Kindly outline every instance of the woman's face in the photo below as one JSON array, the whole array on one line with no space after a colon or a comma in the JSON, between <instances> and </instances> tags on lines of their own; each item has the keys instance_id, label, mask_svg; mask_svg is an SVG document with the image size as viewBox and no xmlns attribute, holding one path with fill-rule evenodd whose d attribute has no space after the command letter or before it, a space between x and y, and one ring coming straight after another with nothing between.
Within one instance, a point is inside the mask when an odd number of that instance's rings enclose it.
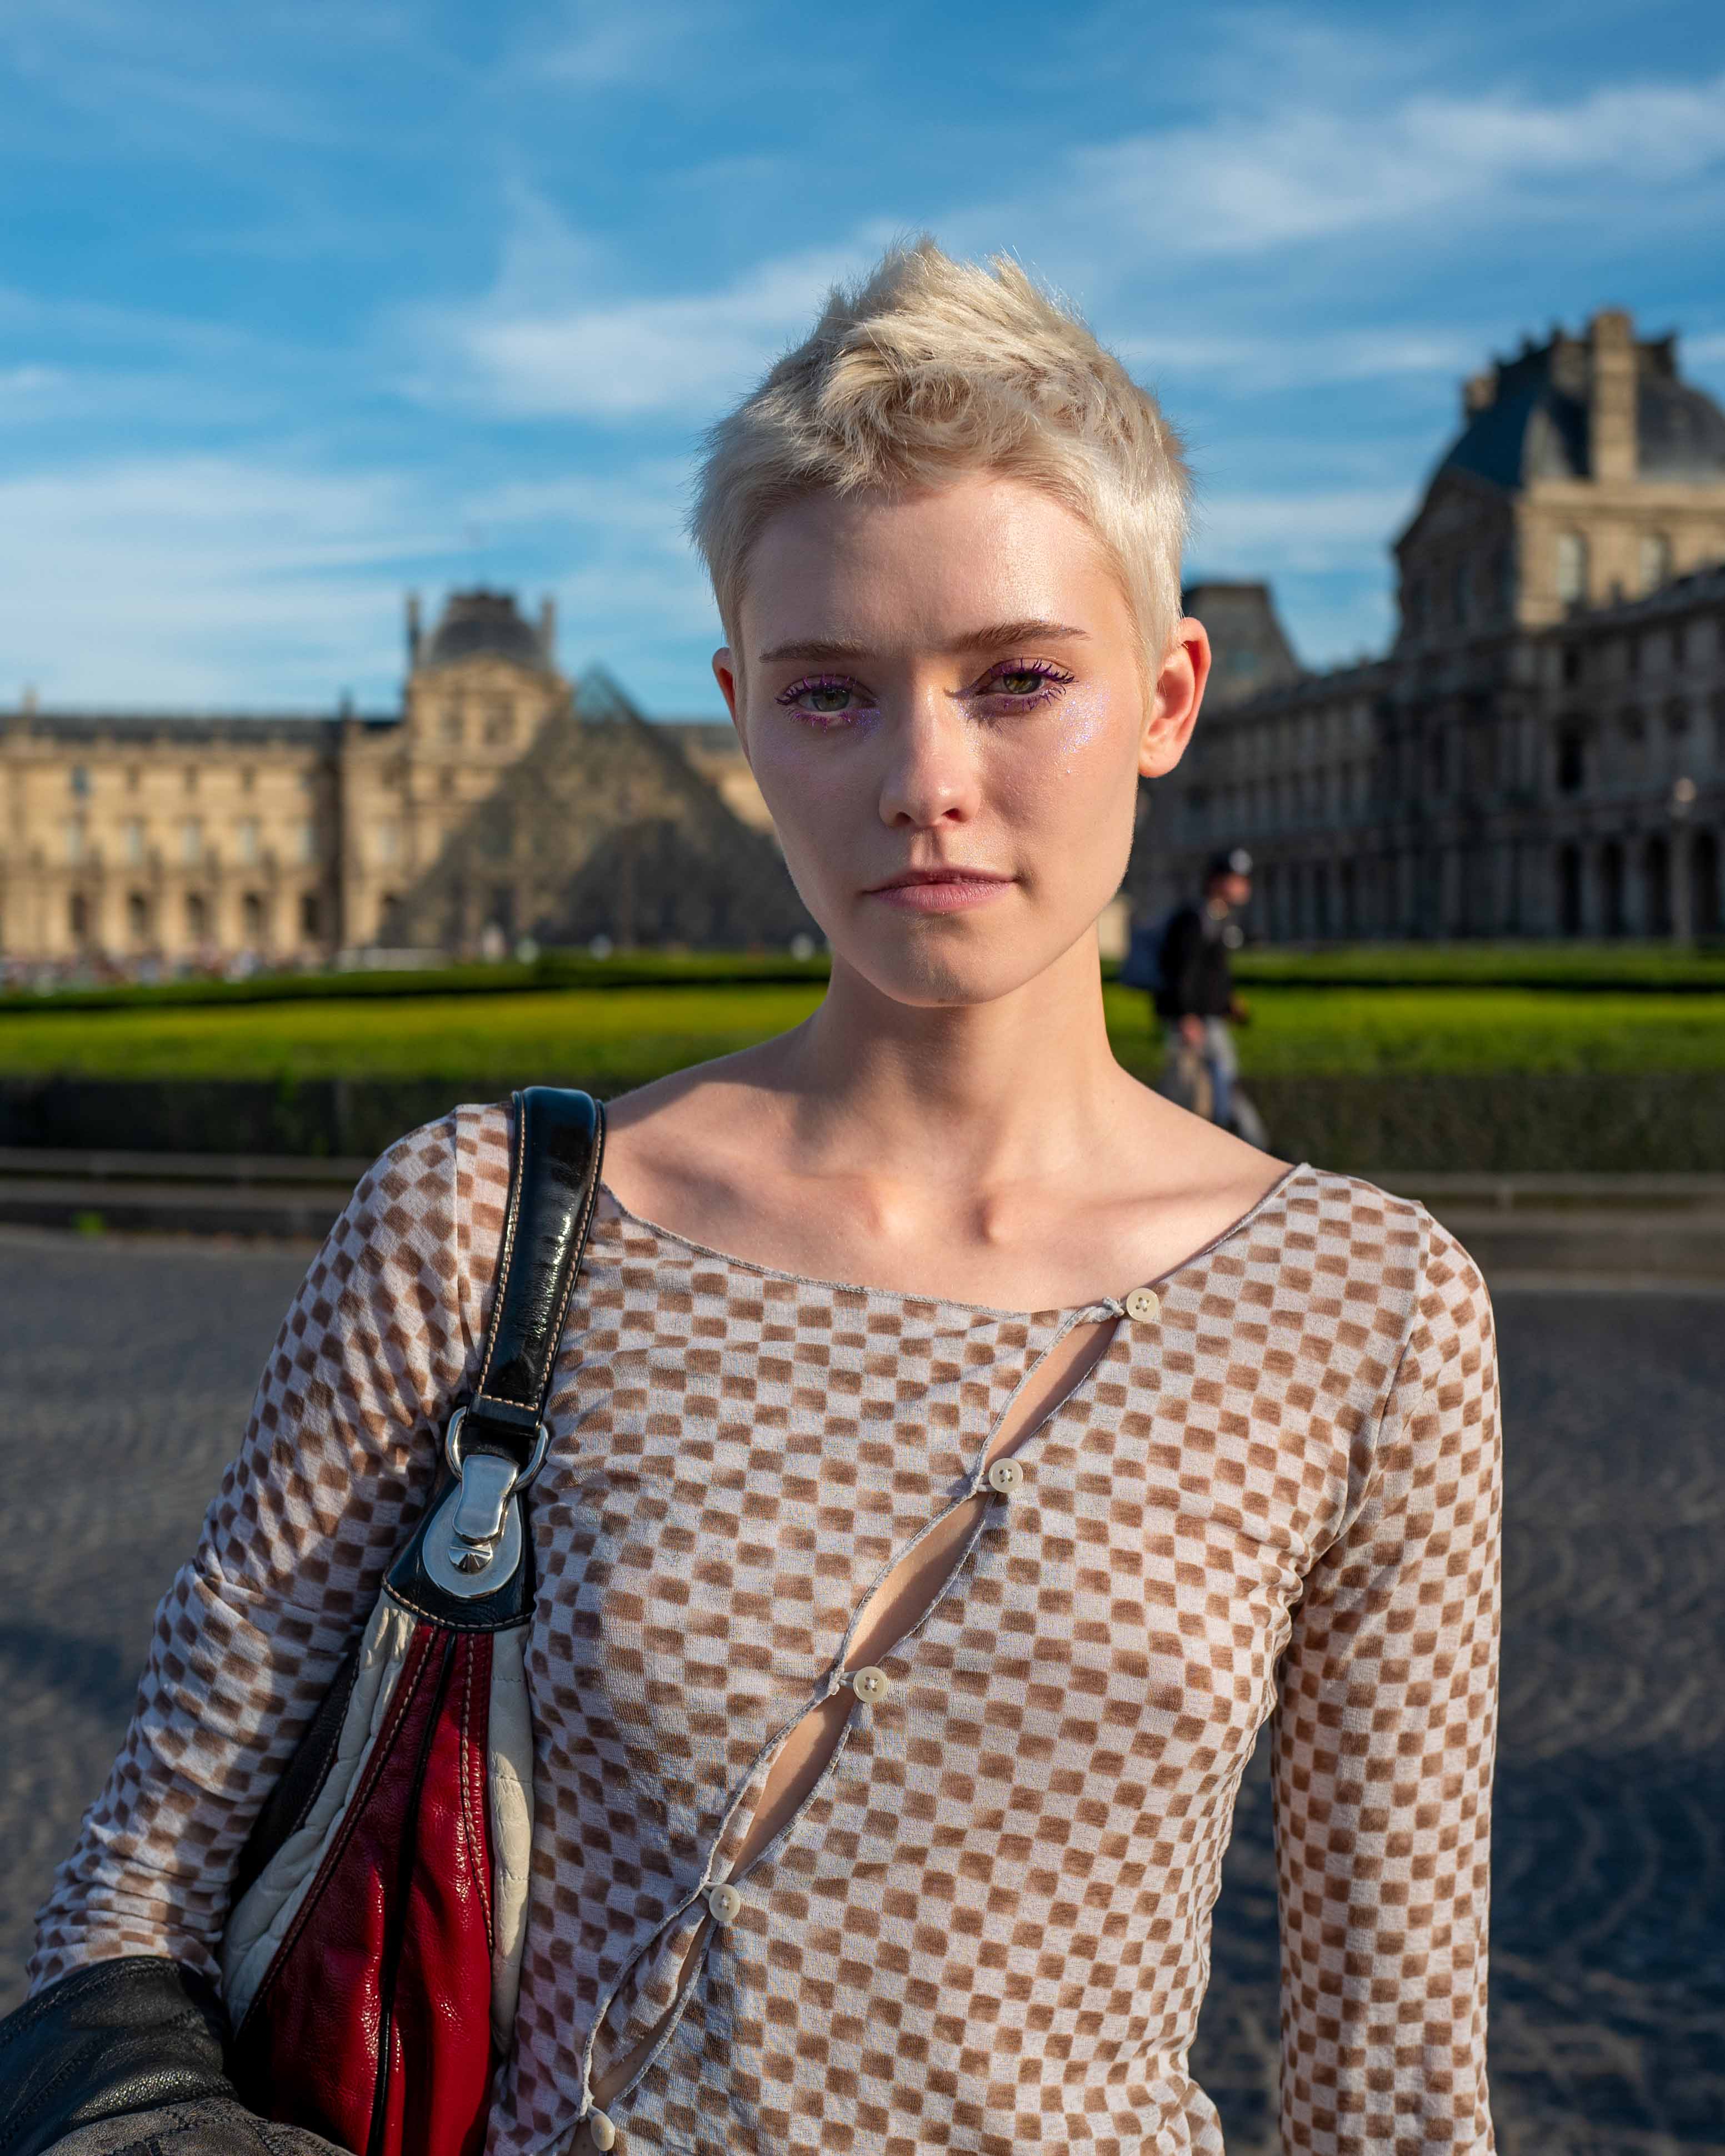
<instances>
[{"instance_id":1,"label":"woman's face","mask_svg":"<svg viewBox=\"0 0 1725 2156\"><path fill-rule=\"evenodd\" d=\"M923 1006L984 1002L1023 987L1086 937L1121 884L1132 836L1137 777L1172 769L1189 732L1208 665L1208 646L1196 622L1182 623L1156 683L1146 685L1134 619L1100 548L1082 521L1031 485L980 474L915 496L804 500L770 521L752 555L738 626L741 650L719 652L714 664L799 891L840 960L895 999Z\"/></svg>"}]
</instances>

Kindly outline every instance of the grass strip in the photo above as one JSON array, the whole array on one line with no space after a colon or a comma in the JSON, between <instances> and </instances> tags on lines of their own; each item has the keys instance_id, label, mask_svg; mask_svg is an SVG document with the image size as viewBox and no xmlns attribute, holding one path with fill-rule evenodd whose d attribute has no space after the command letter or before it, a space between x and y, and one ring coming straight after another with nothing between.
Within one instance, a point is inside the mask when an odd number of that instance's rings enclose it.
<instances>
[{"instance_id":1,"label":"grass strip","mask_svg":"<svg viewBox=\"0 0 1725 2156\"><path fill-rule=\"evenodd\" d=\"M628 1082L728 1052L793 1027L818 1007L823 984L807 982L598 989L524 989L485 997L427 995L380 1001L308 1000L257 1005L0 1013L0 1075L152 1079L439 1078L536 1075L547 1081ZM1725 1001L1676 993L1434 988L1349 991L1293 986L1260 986L1247 995L1253 1020L1239 1035L1247 1074L1725 1070ZM1127 1067L1147 1071L1160 1064L1160 1036L1142 993L1111 987L1105 993L1111 1033Z\"/></svg>"}]
</instances>

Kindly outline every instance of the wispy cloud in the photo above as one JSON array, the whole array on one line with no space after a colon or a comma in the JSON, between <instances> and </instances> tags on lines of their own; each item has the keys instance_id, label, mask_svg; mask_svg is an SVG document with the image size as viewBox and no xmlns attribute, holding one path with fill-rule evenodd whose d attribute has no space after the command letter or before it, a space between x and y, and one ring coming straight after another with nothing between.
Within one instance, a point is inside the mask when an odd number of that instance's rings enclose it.
<instances>
[{"instance_id":1,"label":"wispy cloud","mask_svg":"<svg viewBox=\"0 0 1725 2156\"><path fill-rule=\"evenodd\" d=\"M422 394L472 402L516 418L578 418L619 422L658 413L711 414L760 373L791 336L805 328L826 285L855 265L861 253L820 249L769 259L717 290L635 299L547 299L511 275L480 303L418 318L445 360L439 373L418 372L414 384Z\"/></svg>"},{"instance_id":2,"label":"wispy cloud","mask_svg":"<svg viewBox=\"0 0 1725 2156\"><path fill-rule=\"evenodd\" d=\"M105 700L123 705L180 699L192 703L331 702L341 688L393 675L393 632L404 570L439 556L444 530L405 480L389 473L336 477L249 459L187 456L93 463L77 470L0 480L0 638L11 670L49 698Z\"/></svg>"},{"instance_id":3,"label":"wispy cloud","mask_svg":"<svg viewBox=\"0 0 1725 2156\"><path fill-rule=\"evenodd\" d=\"M1214 120L1076 151L1065 190L1037 217L1043 228L1083 203L1092 219L1155 250L1157 257L1219 258L1333 239L1376 228L1409 235L1437 218L1537 213L1574 217L1574 200L1549 195L1548 182L1669 184L1725 172L1725 74L1697 83L1610 86L1563 104L1494 94L1470 97L1413 94L1379 106L1362 84L1351 98L1311 97L1312 84L1293 85L1267 110L1225 112Z\"/></svg>"},{"instance_id":4,"label":"wispy cloud","mask_svg":"<svg viewBox=\"0 0 1725 2156\"><path fill-rule=\"evenodd\" d=\"M703 9L670 0L638 0L629 7L596 5L594 0L581 0L565 9L548 35L537 36L506 64L511 79L548 85L608 90L653 79L680 78L685 70L691 41L706 42L719 28L720 9L710 6Z\"/></svg>"},{"instance_id":5,"label":"wispy cloud","mask_svg":"<svg viewBox=\"0 0 1725 2156\"><path fill-rule=\"evenodd\" d=\"M1055 272L1075 267L1087 299L1108 307L1119 348L1132 364L1169 374L1222 372L1255 388L1459 372L1478 360L1483 330L1414 322L1229 331L1219 326L1240 305L1206 310L1183 294L1175 326L1132 326L1145 305L1134 290L1173 259L1222 264L1381 231L1410 249L1434 229L1451 239L1458 223L1574 215L1574 186L1640 200L1647 188L1718 177L1725 201L1725 74L1697 83L1610 86L1562 103L1493 94L1469 98L1417 94L1385 100L1363 60L1338 81L1322 80L1322 52L1296 41L1291 50L1313 73L1281 90L1270 106L1225 108L1201 121L1075 149L1042 174L1035 194L949 205L927 220L950 243L973 252L1015 241L1024 257ZM879 218L855 228L839 244L770 255L719 286L630 296L608 250L563 233L562 277L523 274L526 258L557 259L557 214L542 202L516 202L504 267L490 293L418 318L444 364L416 376L417 388L520 418L576 417L613 422L716 410L804 326L823 285L863 262L893 228Z\"/></svg>"},{"instance_id":6,"label":"wispy cloud","mask_svg":"<svg viewBox=\"0 0 1725 2156\"><path fill-rule=\"evenodd\" d=\"M807 327L827 283L861 269L893 230L927 226L962 254L1008 249L1074 295L1193 439L1204 489L1195 567L1276 578L1307 653L1351 649L1384 625L1384 549L1455 418L1454 383L1528 329L1615 300L1680 331L1692 378L1725 388L1725 337L1711 273L1725 205L1725 28L1630 0L1591 0L1554 31L1531 0L1444 0L1409 21L1293 0L1217 7L1168 26L1135 0L1081 0L1020 55L1030 0L956 0L937 23L896 0L859 32L758 0L502 0L479 13L384 0L8 0L0 9L0 132L13 218L0 312L0 694L31 678L49 695L254 702L391 693L400 586L475 578L558 592L570 662L603 655L653 705L706 706L711 601L680 529L693 435ZM949 85L946 62L963 51L975 71Z\"/></svg>"},{"instance_id":7,"label":"wispy cloud","mask_svg":"<svg viewBox=\"0 0 1725 2156\"><path fill-rule=\"evenodd\" d=\"M1312 332L1291 327L1253 334L1188 334L1157 331L1115 338L1111 346L1130 367L1161 377L1222 375L1254 390L1414 376L1450 377L1478 362L1481 333L1459 329L1440 331L1417 327Z\"/></svg>"},{"instance_id":8,"label":"wispy cloud","mask_svg":"<svg viewBox=\"0 0 1725 2156\"><path fill-rule=\"evenodd\" d=\"M1252 565L1251 574L1272 575L1281 572L1317 573L1359 564L1363 548L1379 547L1407 517L1418 495L1411 485L1281 494L1221 492L1200 502L1194 557L1209 565Z\"/></svg>"}]
</instances>

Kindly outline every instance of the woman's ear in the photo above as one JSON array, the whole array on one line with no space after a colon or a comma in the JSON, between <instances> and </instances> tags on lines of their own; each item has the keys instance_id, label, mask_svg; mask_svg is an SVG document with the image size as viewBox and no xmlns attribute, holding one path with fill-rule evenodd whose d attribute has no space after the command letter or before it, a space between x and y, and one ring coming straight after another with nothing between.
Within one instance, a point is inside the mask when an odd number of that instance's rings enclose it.
<instances>
[{"instance_id":1,"label":"woman's ear","mask_svg":"<svg viewBox=\"0 0 1725 2156\"><path fill-rule=\"evenodd\" d=\"M1211 653L1206 629L1196 618L1186 617L1176 623L1149 696L1140 742L1138 767L1141 776L1157 778L1175 768L1183 754L1197 718L1211 667Z\"/></svg>"},{"instance_id":2,"label":"woman's ear","mask_svg":"<svg viewBox=\"0 0 1725 2156\"><path fill-rule=\"evenodd\" d=\"M724 646L715 651L711 660L712 672L727 705L727 709L746 758L747 755L747 745L742 719L740 671L731 647Z\"/></svg>"}]
</instances>

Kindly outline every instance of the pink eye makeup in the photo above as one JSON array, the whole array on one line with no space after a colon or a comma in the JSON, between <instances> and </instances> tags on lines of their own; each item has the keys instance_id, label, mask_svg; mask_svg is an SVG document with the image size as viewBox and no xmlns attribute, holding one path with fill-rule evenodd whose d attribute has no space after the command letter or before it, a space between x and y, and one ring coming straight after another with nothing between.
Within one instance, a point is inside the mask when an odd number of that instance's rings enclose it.
<instances>
[{"instance_id":1,"label":"pink eye makeup","mask_svg":"<svg viewBox=\"0 0 1725 2156\"><path fill-rule=\"evenodd\" d=\"M1007 660L991 669L969 693L972 696L992 700L1000 710L1019 711L1037 708L1057 700L1061 691L1071 684L1075 676L1052 662L1040 660Z\"/></svg>"},{"instance_id":2,"label":"pink eye makeup","mask_svg":"<svg viewBox=\"0 0 1725 2156\"><path fill-rule=\"evenodd\" d=\"M776 702L820 727L833 727L855 721L860 716L874 711L875 706L855 682L846 677L820 674L804 677L779 693Z\"/></svg>"}]
</instances>

